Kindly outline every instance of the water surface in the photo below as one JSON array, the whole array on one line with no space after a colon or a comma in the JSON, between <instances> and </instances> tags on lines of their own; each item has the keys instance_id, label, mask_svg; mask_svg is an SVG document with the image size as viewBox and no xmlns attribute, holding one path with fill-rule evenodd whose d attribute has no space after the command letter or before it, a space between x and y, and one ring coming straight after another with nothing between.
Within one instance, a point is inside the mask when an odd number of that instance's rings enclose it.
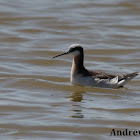
<instances>
[{"instance_id":1,"label":"water surface","mask_svg":"<svg viewBox=\"0 0 140 140\"><path fill-rule=\"evenodd\" d=\"M121 130L127 129L132 130L140 130L140 77L138 76L126 85L125 88L117 89L107 89L84 87L74 87L69 83L72 58L71 56L65 56L52 60L52 57L60 53L67 51L69 46L75 43L81 44L85 50L85 65L88 69L92 69L118 73L126 73L140 71L140 5L139 0L106 0L102 1L96 0L67 1L59 0L59 2L55 0L29 0L16 0L10 1L0 0L0 138L8 140L23 139L49 139L86 140L94 139L99 140L121 140L122 137L115 137L110 135L112 129ZM140 139L140 136L126 136L122 139Z\"/></svg>"}]
</instances>

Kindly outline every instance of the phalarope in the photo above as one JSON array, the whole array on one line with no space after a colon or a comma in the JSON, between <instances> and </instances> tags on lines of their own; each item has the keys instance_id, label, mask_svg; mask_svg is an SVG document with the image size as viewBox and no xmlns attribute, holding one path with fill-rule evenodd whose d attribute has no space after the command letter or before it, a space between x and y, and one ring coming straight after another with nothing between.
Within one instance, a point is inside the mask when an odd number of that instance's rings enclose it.
<instances>
[{"instance_id":1,"label":"phalarope","mask_svg":"<svg viewBox=\"0 0 140 140\"><path fill-rule=\"evenodd\" d=\"M99 87L108 88L114 88L121 87L129 81L138 75L138 72L130 73L131 74L117 75L113 75L101 72L87 70L84 66L84 53L83 49L80 44L74 44L72 45L71 45L68 51L68 52L55 56L52 58L56 58L56 57L68 54L72 54L74 56L71 71L71 75L70 80L72 85L87 86Z\"/></svg>"}]
</instances>

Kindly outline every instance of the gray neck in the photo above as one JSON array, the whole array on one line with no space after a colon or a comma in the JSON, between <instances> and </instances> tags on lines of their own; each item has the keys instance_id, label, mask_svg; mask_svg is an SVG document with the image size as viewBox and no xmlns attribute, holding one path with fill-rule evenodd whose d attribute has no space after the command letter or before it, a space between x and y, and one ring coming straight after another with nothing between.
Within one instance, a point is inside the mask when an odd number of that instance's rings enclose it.
<instances>
[{"instance_id":1,"label":"gray neck","mask_svg":"<svg viewBox=\"0 0 140 140\"><path fill-rule=\"evenodd\" d=\"M84 76L91 76L91 75L88 70L84 67L84 55L82 54L80 54L76 56L73 58L72 68L72 72L71 70L73 76L73 74L82 74Z\"/></svg>"},{"instance_id":2,"label":"gray neck","mask_svg":"<svg viewBox=\"0 0 140 140\"><path fill-rule=\"evenodd\" d=\"M77 72L80 72L83 68L84 70L84 55L82 54L80 54L78 55L73 58L73 64L71 64L75 67L73 68L77 70Z\"/></svg>"}]
</instances>

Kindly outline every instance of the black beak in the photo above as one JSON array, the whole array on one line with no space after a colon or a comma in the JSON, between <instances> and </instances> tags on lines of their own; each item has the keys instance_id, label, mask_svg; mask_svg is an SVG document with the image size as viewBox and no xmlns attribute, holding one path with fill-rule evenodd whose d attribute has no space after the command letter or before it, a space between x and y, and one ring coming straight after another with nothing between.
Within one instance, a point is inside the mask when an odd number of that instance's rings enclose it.
<instances>
[{"instance_id":1,"label":"black beak","mask_svg":"<svg viewBox=\"0 0 140 140\"><path fill-rule=\"evenodd\" d=\"M61 54L53 57L52 59L57 57L70 53L68 52Z\"/></svg>"}]
</instances>

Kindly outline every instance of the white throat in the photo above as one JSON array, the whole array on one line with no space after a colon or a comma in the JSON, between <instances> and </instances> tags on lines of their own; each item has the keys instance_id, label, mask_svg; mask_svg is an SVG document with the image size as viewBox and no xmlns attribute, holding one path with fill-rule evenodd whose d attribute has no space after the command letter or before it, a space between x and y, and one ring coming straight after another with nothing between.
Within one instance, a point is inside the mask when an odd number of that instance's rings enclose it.
<instances>
[{"instance_id":1,"label":"white throat","mask_svg":"<svg viewBox=\"0 0 140 140\"><path fill-rule=\"evenodd\" d=\"M77 50L75 51L70 53L71 55L76 56L80 54L81 53Z\"/></svg>"}]
</instances>

